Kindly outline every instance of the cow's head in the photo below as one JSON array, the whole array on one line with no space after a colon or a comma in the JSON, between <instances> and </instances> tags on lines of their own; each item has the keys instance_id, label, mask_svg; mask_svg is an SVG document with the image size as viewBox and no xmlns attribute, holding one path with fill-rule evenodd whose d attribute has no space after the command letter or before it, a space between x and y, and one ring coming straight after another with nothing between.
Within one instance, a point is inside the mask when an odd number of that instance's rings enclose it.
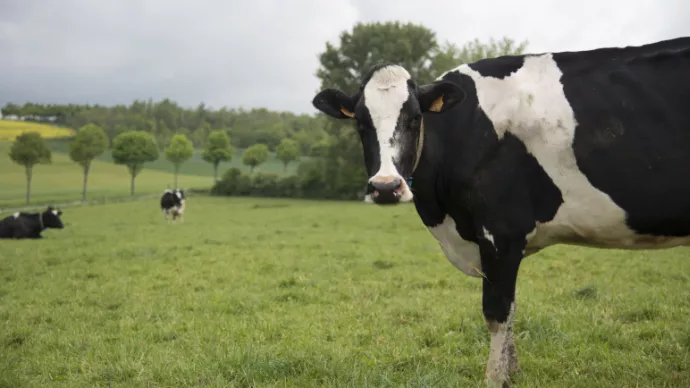
<instances>
[{"instance_id":1,"label":"cow's head","mask_svg":"<svg viewBox=\"0 0 690 388\"><path fill-rule=\"evenodd\" d=\"M447 81L438 81L430 84L419 86L413 81L407 70L397 65L383 64L373 67L365 77L358 92L351 97L338 89L325 89L315 96L312 103L317 109L334 118L355 120L363 148L365 164L369 178L365 201L380 204L392 204L411 201L413 196L407 181L413 173L421 153L422 113L442 113L464 99L465 93L459 86Z\"/></svg>"},{"instance_id":2,"label":"cow's head","mask_svg":"<svg viewBox=\"0 0 690 388\"><path fill-rule=\"evenodd\" d=\"M174 192L174 193L178 200L179 198L180 203L184 203L186 198L186 195L184 190L182 189L176 188Z\"/></svg>"},{"instance_id":3,"label":"cow's head","mask_svg":"<svg viewBox=\"0 0 690 388\"><path fill-rule=\"evenodd\" d=\"M62 211L49 206L41 215L43 224L45 228L53 228L60 229L65 228L60 218Z\"/></svg>"}]
</instances>

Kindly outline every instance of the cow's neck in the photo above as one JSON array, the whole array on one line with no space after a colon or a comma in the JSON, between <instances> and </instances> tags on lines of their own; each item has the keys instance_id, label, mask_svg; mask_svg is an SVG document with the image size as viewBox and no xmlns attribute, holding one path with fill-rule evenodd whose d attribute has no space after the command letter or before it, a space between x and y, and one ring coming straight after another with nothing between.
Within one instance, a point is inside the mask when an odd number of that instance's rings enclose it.
<instances>
[{"instance_id":1,"label":"cow's neck","mask_svg":"<svg viewBox=\"0 0 690 388\"><path fill-rule=\"evenodd\" d=\"M424 224L428 227L432 227L444 221L445 212L439 195L443 190L441 178L441 170L443 158L445 151L443 147L443 138L442 134L434 133L426 128L423 133L424 137L419 143L422 147L422 151L419 155L413 175L413 183L412 190L414 195L413 200L417 211Z\"/></svg>"},{"instance_id":2,"label":"cow's neck","mask_svg":"<svg viewBox=\"0 0 690 388\"><path fill-rule=\"evenodd\" d=\"M467 202L468 194L473 188L472 184L474 175L488 152L497 145L496 137L487 136L481 132L490 129L490 121L482 114L461 110L449 114L456 115L457 126L442 130L445 126L427 123L424 133L423 150L413 177L413 189L415 206L420 217L428 228L442 223L447 213L456 218L461 215L466 219L473 205ZM470 219L456 220L456 223L467 222L472 223Z\"/></svg>"},{"instance_id":3,"label":"cow's neck","mask_svg":"<svg viewBox=\"0 0 690 388\"><path fill-rule=\"evenodd\" d=\"M43 214L41 213L36 213L27 215L35 219L37 222L40 230L42 231L46 228L45 227L43 219Z\"/></svg>"}]
</instances>

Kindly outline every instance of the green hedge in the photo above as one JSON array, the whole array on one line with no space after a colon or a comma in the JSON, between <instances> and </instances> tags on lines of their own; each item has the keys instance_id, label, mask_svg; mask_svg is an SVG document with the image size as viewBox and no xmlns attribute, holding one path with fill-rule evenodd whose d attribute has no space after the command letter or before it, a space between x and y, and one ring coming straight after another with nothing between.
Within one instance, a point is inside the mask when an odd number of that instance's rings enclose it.
<instances>
[{"instance_id":1,"label":"green hedge","mask_svg":"<svg viewBox=\"0 0 690 388\"><path fill-rule=\"evenodd\" d=\"M316 161L310 161L301 163L297 175L282 176L272 173L265 173L259 172L251 174L242 173L238 168L229 168L211 190L211 195L226 196L236 196L322 199L351 200L362 200L364 193L363 180L358 180L357 184L352 181L349 185L341 184L335 185L324 179L325 175L321 164Z\"/></svg>"}]
</instances>

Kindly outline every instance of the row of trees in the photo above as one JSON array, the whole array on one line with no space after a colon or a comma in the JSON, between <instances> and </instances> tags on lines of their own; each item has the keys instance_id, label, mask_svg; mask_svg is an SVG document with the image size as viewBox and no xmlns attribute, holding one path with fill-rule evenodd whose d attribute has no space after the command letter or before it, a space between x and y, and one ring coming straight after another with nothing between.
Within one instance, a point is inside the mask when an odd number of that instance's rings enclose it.
<instances>
[{"instance_id":1,"label":"row of trees","mask_svg":"<svg viewBox=\"0 0 690 388\"><path fill-rule=\"evenodd\" d=\"M160 156L159 149L153 136L143 131L126 131L116 136L112 143L111 155L115 163L126 166L131 177L130 192L134 195L135 179L146 163L157 160ZM93 161L109 149L110 141L106 133L97 125L88 124L78 129L74 139L69 143L68 152L70 159L79 165L83 171L82 200L86 200L89 173ZM12 161L25 167L27 181L26 202L30 203L31 186L33 167L37 164L50 164L52 157L52 151L38 132L26 132L17 137L13 143L9 155ZM225 131L215 130L207 138L200 158L212 165L214 172L214 182L217 181L219 167L221 163L230 161L233 156L233 148L229 137ZM191 141L183 134L175 134L164 151L165 159L172 163L174 172L174 184L177 188L177 179L181 166L194 156L195 150ZM242 156L242 162L253 170L268 159L268 145L259 143L248 148ZM283 162L286 170L288 164L300 159L299 146L294 140L283 139L277 148L276 157Z\"/></svg>"},{"instance_id":2,"label":"row of trees","mask_svg":"<svg viewBox=\"0 0 690 388\"><path fill-rule=\"evenodd\" d=\"M111 155L115 164L126 166L131 177L130 188L131 195L135 194L135 179L146 163L157 160L160 155L158 146L153 136L145 131L126 131L116 136L112 143ZM106 134L98 125L88 124L78 130L74 139L69 143L68 150L69 157L83 169L82 201L86 199L89 174L93 160L108 150L111 141ZM17 137L10 148L10 158L15 163L24 166L27 180L26 203L30 202L33 169L36 164L50 164L52 160L52 151L38 132L26 132ZM234 155L229 136L223 130L215 130L207 138L201 156L203 160L211 164L214 170L214 182L217 181L218 169L221 163L230 161ZM181 166L194 156L195 150L191 141L183 134L175 134L164 151L165 158L173 165L175 187L178 186L178 176ZM253 172L254 168L265 162L268 157L268 146L260 143L247 148L241 159ZM283 139L277 148L276 157L283 162L286 170L289 163L300 159L298 143L290 139Z\"/></svg>"},{"instance_id":3,"label":"row of trees","mask_svg":"<svg viewBox=\"0 0 690 388\"><path fill-rule=\"evenodd\" d=\"M263 108L250 110L222 108L218 110L212 110L201 104L194 109L184 108L167 99L158 102L137 100L129 105L119 105L108 107L93 105L50 105L27 103L22 106L10 103L0 109L5 119L16 119L41 122L49 121L57 125L76 129L88 124L93 124L102 128L109 138L113 139L121 133L132 130L147 132L155 138L160 150L165 149L171 142L174 135L183 134L198 148L203 147L210 133L216 130L223 130L231 139L233 147L243 149L258 143L265 144L270 152L275 152L283 139L290 139L298 144L301 155L310 155L312 148L327 137L324 131L325 118L306 115L298 115L288 112L273 112Z\"/></svg>"}]
</instances>

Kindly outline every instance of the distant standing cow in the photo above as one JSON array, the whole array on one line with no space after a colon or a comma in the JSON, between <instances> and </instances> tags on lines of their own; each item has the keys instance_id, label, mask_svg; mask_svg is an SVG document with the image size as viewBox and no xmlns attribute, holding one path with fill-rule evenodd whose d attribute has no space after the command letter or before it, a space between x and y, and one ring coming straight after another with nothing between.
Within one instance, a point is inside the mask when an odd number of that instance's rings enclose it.
<instances>
[{"instance_id":1,"label":"distant standing cow","mask_svg":"<svg viewBox=\"0 0 690 388\"><path fill-rule=\"evenodd\" d=\"M171 222L174 222L178 216L182 222L183 220L183 214L185 207L185 200L186 202L185 192L182 190L177 188L174 190L166 189L163 194L161 198L160 204L161 208L164 213L166 220L168 220L168 217L171 213L172 217Z\"/></svg>"},{"instance_id":2,"label":"distant standing cow","mask_svg":"<svg viewBox=\"0 0 690 388\"><path fill-rule=\"evenodd\" d=\"M40 233L47 228L63 229L64 226L60 218L62 211L49 206L43 213L30 213L18 212L6 217L0 221L0 238L11 239L39 239L44 237Z\"/></svg>"}]
</instances>

